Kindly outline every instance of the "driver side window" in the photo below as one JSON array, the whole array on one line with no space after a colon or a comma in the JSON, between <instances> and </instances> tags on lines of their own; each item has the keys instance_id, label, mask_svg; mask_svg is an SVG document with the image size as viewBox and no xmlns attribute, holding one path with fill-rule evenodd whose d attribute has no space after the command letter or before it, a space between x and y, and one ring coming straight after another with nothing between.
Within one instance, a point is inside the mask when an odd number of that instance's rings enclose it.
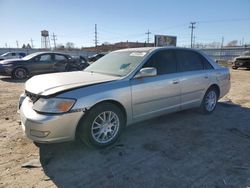
<instances>
[{"instance_id":1,"label":"driver side window","mask_svg":"<svg viewBox=\"0 0 250 188\"><path fill-rule=\"evenodd\" d=\"M35 58L35 61L40 62L44 62L51 61L51 55L45 54L46 55L41 55Z\"/></svg>"},{"instance_id":2,"label":"driver side window","mask_svg":"<svg viewBox=\"0 0 250 188\"><path fill-rule=\"evenodd\" d=\"M157 72L157 75L162 75L166 74L175 73L177 72L177 63L174 52L171 50L161 50L152 55L148 61L144 64L143 68L148 67L152 67L156 68Z\"/></svg>"}]
</instances>

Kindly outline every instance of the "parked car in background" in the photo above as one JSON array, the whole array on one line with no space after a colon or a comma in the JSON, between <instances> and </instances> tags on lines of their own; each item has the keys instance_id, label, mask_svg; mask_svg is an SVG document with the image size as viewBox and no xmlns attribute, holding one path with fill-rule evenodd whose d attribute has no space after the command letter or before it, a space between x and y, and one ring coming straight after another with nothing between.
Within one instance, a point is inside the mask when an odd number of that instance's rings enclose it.
<instances>
[{"instance_id":1,"label":"parked car in background","mask_svg":"<svg viewBox=\"0 0 250 188\"><path fill-rule=\"evenodd\" d=\"M92 56L89 56L88 59L89 62L94 62L101 58L102 57L106 55L107 54L101 53L99 53Z\"/></svg>"},{"instance_id":2,"label":"parked car in background","mask_svg":"<svg viewBox=\"0 0 250 188\"><path fill-rule=\"evenodd\" d=\"M20 59L16 59L4 60L0 62L0 75L10 76L15 79L23 79L27 77L27 76L45 73L57 72L72 71L81 70L85 68L86 66L80 61L81 60L73 59L70 55L61 53L53 52L37 52L24 57L24 58Z\"/></svg>"},{"instance_id":3,"label":"parked car in background","mask_svg":"<svg viewBox=\"0 0 250 188\"><path fill-rule=\"evenodd\" d=\"M26 56L26 53L22 52L7 52L1 55L0 56L0 62L2 60L11 59L22 58Z\"/></svg>"},{"instance_id":4,"label":"parked car in background","mask_svg":"<svg viewBox=\"0 0 250 188\"><path fill-rule=\"evenodd\" d=\"M246 68L250 69L250 51L248 51L244 52L241 56L234 58L233 63L233 64L232 68L234 69L238 69L240 67Z\"/></svg>"},{"instance_id":5,"label":"parked car in background","mask_svg":"<svg viewBox=\"0 0 250 188\"><path fill-rule=\"evenodd\" d=\"M171 47L167 48L157 48L148 48L128 49L111 52L102 58L92 64L83 71L64 73L49 74L36 76L28 80L25 85L25 93L20 96L19 102L21 119L23 130L30 139L40 143L58 142L72 140L76 137L88 145L92 145L98 147L104 147L116 142L124 127L133 123L169 113L196 107L206 114L210 114L215 110L218 99L227 94L230 88L230 76L229 69L220 66L203 53L192 49L178 48Z\"/></svg>"}]
</instances>

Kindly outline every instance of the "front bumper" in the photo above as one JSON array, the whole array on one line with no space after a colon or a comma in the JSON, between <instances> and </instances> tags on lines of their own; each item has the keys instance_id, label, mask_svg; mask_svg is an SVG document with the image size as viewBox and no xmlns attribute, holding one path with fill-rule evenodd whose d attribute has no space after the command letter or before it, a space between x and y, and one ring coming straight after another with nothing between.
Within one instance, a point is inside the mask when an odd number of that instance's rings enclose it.
<instances>
[{"instance_id":1,"label":"front bumper","mask_svg":"<svg viewBox=\"0 0 250 188\"><path fill-rule=\"evenodd\" d=\"M7 74L3 66L0 64L0 75L5 75L3 76L7 75Z\"/></svg>"},{"instance_id":2,"label":"front bumper","mask_svg":"<svg viewBox=\"0 0 250 188\"><path fill-rule=\"evenodd\" d=\"M20 108L20 113L22 128L27 137L32 140L37 142L44 143L60 142L74 140L75 138L75 132L79 121L84 113L82 112L78 112L53 115L49 114L40 114L32 109L33 104L27 96L23 101Z\"/></svg>"}]
</instances>

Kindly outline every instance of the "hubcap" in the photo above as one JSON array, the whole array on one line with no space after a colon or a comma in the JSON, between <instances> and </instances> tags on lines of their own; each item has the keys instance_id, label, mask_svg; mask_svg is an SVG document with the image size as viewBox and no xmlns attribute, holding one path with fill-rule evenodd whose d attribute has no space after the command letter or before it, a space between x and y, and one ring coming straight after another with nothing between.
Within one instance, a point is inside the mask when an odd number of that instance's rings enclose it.
<instances>
[{"instance_id":1,"label":"hubcap","mask_svg":"<svg viewBox=\"0 0 250 188\"><path fill-rule=\"evenodd\" d=\"M20 79L25 77L25 71L21 69L17 69L15 72L15 74L16 78L20 78Z\"/></svg>"},{"instance_id":2,"label":"hubcap","mask_svg":"<svg viewBox=\"0 0 250 188\"><path fill-rule=\"evenodd\" d=\"M106 111L104 112L103 112L96 117L92 124L91 131L92 136L96 142L97 141L99 143L106 143L110 141L116 136L119 129L120 124L118 116L113 112L111 111Z\"/></svg>"},{"instance_id":3,"label":"hubcap","mask_svg":"<svg viewBox=\"0 0 250 188\"><path fill-rule=\"evenodd\" d=\"M205 102L205 106L208 112L209 110L209 112L213 111L216 105L217 100L217 96L216 92L212 90L211 92L210 90L206 97Z\"/></svg>"}]
</instances>

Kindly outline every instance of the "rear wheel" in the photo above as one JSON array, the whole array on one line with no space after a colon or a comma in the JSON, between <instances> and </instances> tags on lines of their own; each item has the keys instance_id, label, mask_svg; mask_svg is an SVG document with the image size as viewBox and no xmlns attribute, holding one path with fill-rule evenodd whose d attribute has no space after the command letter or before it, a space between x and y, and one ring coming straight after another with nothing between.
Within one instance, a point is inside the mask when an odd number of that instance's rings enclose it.
<instances>
[{"instance_id":1,"label":"rear wheel","mask_svg":"<svg viewBox=\"0 0 250 188\"><path fill-rule=\"evenodd\" d=\"M205 114L211 114L215 109L217 104L218 98L218 93L219 93L215 87L210 87L212 88L208 89L203 99L202 103L200 107L200 111Z\"/></svg>"},{"instance_id":2,"label":"rear wheel","mask_svg":"<svg viewBox=\"0 0 250 188\"><path fill-rule=\"evenodd\" d=\"M82 141L87 145L90 146L101 147L105 147L110 145L114 143L119 137L125 125L125 117L121 109L117 106L111 103L102 103L92 108L80 122L77 134L78 134L78 138Z\"/></svg>"},{"instance_id":3,"label":"rear wheel","mask_svg":"<svg viewBox=\"0 0 250 188\"><path fill-rule=\"evenodd\" d=\"M232 66L232 69L236 69L235 70L239 68L236 66Z\"/></svg>"},{"instance_id":4,"label":"rear wheel","mask_svg":"<svg viewBox=\"0 0 250 188\"><path fill-rule=\"evenodd\" d=\"M12 78L17 79L25 79L27 76L27 70L23 68L17 68L13 70L12 74Z\"/></svg>"}]
</instances>

